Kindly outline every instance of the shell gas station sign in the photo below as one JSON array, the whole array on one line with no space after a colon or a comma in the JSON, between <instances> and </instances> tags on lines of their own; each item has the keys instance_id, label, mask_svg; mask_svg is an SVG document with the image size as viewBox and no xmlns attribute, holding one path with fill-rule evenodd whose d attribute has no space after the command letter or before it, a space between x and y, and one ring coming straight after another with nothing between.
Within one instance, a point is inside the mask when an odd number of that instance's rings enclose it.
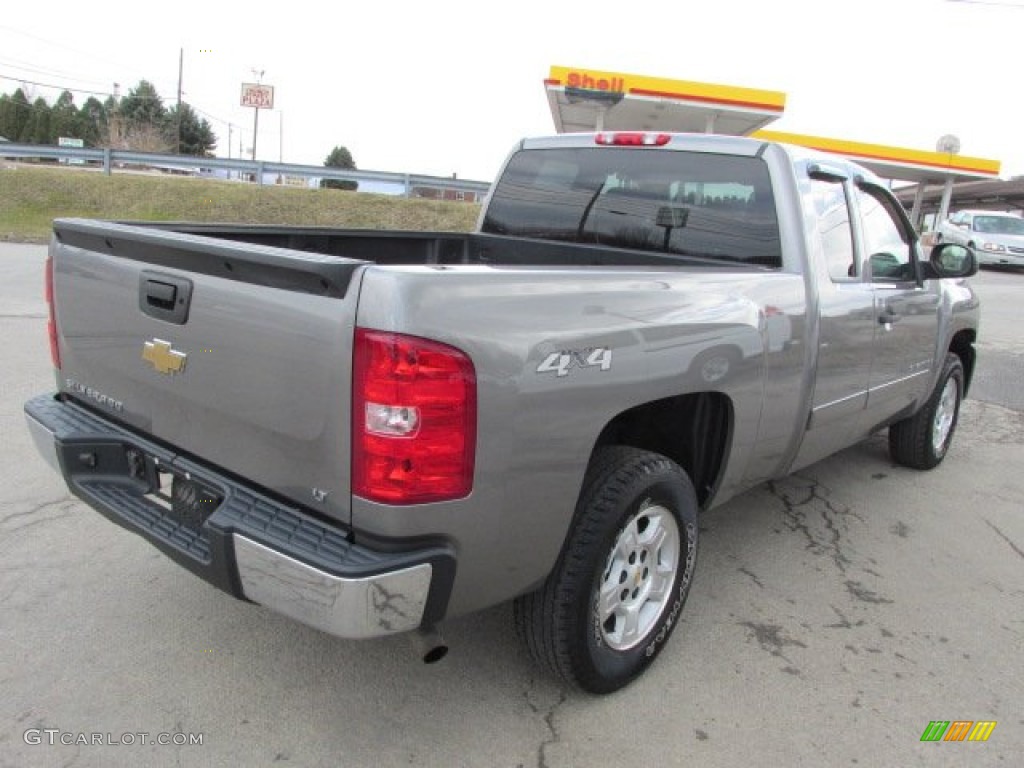
<instances>
[{"instance_id":1,"label":"shell gas station sign","mask_svg":"<svg viewBox=\"0 0 1024 768\"><path fill-rule=\"evenodd\" d=\"M557 130L563 132L598 130L653 130L707 132L746 135L777 119L784 112L786 95L781 92L574 67L552 66L544 82Z\"/></svg>"},{"instance_id":2,"label":"shell gas station sign","mask_svg":"<svg viewBox=\"0 0 1024 768\"><path fill-rule=\"evenodd\" d=\"M664 99L748 110L765 111L780 114L785 110L785 93L748 88L652 77L647 76L558 66L552 66L545 84L551 86L560 86L573 90L605 92L640 97Z\"/></svg>"},{"instance_id":3,"label":"shell gas station sign","mask_svg":"<svg viewBox=\"0 0 1024 768\"><path fill-rule=\"evenodd\" d=\"M644 131L710 133L752 137L763 140L794 144L846 157L867 167L884 178L921 182L928 180L970 180L998 178L1000 166L998 161L943 152L934 152L766 130L766 126L781 117L785 109L786 93L728 85L662 78L577 67L552 66L544 83L556 129L559 133L601 131Z\"/></svg>"}]
</instances>

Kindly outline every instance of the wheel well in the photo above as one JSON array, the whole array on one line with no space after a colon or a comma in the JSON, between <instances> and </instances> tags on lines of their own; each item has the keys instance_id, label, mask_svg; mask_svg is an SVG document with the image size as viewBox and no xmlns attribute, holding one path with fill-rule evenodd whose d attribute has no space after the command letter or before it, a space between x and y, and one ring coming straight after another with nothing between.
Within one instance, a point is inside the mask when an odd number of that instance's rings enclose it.
<instances>
[{"instance_id":1,"label":"wheel well","mask_svg":"<svg viewBox=\"0 0 1024 768\"><path fill-rule=\"evenodd\" d=\"M976 339L976 331L968 329L956 333L950 343L950 351L957 355L960 359L964 369L964 396L968 392L974 371L976 359L976 353L973 344Z\"/></svg>"},{"instance_id":2,"label":"wheel well","mask_svg":"<svg viewBox=\"0 0 1024 768\"><path fill-rule=\"evenodd\" d=\"M624 445L659 453L673 460L685 470L693 483L701 509L705 508L713 496L724 468L726 451L732 436L733 411L730 399L721 393L703 392L663 399L635 407L616 416L602 431L595 446L595 450L608 445Z\"/></svg>"}]
</instances>

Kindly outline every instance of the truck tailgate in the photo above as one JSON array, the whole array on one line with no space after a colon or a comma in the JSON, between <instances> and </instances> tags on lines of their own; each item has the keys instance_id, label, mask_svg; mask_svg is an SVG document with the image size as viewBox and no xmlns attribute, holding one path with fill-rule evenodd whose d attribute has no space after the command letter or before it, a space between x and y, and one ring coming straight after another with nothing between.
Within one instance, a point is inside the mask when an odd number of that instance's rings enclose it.
<instances>
[{"instance_id":1,"label":"truck tailgate","mask_svg":"<svg viewBox=\"0 0 1024 768\"><path fill-rule=\"evenodd\" d=\"M361 266L367 262L106 222L57 220L51 250L61 366L59 389L83 404L161 441L172 449L258 483L266 489L344 522L349 523L351 371L353 330Z\"/></svg>"}]
</instances>

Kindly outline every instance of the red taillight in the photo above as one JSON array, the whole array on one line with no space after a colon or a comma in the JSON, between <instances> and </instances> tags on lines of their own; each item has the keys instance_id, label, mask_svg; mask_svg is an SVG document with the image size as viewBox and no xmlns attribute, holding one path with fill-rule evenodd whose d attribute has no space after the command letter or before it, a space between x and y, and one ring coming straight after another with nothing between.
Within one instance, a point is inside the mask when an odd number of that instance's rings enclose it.
<instances>
[{"instance_id":1,"label":"red taillight","mask_svg":"<svg viewBox=\"0 0 1024 768\"><path fill-rule=\"evenodd\" d=\"M656 134L641 132L615 132L611 133L598 133L595 137L595 142L600 145L615 146L663 146L669 143L671 135L663 133Z\"/></svg>"},{"instance_id":2,"label":"red taillight","mask_svg":"<svg viewBox=\"0 0 1024 768\"><path fill-rule=\"evenodd\" d=\"M52 363L59 371L61 364L57 333L57 327L55 311L55 297L53 281L53 258L48 256L45 262L45 297L48 307L48 316L47 329Z\"/></svg>"},{"instance_id":3,"label":"red taillight","mask_svg":"<svg viewBox=\"0 0 1024 768\"><path fill-rule=\"evenodd\" d=\"M354 349L352 433L352 494L381 503L403 505L442 501L465 497L471 492L475 457L476 409L476 379L473 364L465 354L453 347L416 337L357 328Z\"/></svg>"}]
</instances>

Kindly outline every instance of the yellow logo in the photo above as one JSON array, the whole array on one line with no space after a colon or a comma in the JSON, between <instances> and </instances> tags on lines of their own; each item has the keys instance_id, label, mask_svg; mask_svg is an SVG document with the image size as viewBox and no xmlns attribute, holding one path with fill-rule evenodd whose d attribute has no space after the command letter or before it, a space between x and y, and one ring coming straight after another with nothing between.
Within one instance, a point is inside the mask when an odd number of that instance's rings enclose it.
<instances>
[{"instance_id":1,"label":"yellow logo","mask_svg":"<svg viewBox=\"0 0 1024 768\"><path fill-rule=\"evenodd\" d=\"M157 372L164 374L172 375L183 372L186 366L187 354L173 350L170 343L159 339L154 340L145 342L142 354L142 359L150 363Z\"/></svg>"}]
</instances>

